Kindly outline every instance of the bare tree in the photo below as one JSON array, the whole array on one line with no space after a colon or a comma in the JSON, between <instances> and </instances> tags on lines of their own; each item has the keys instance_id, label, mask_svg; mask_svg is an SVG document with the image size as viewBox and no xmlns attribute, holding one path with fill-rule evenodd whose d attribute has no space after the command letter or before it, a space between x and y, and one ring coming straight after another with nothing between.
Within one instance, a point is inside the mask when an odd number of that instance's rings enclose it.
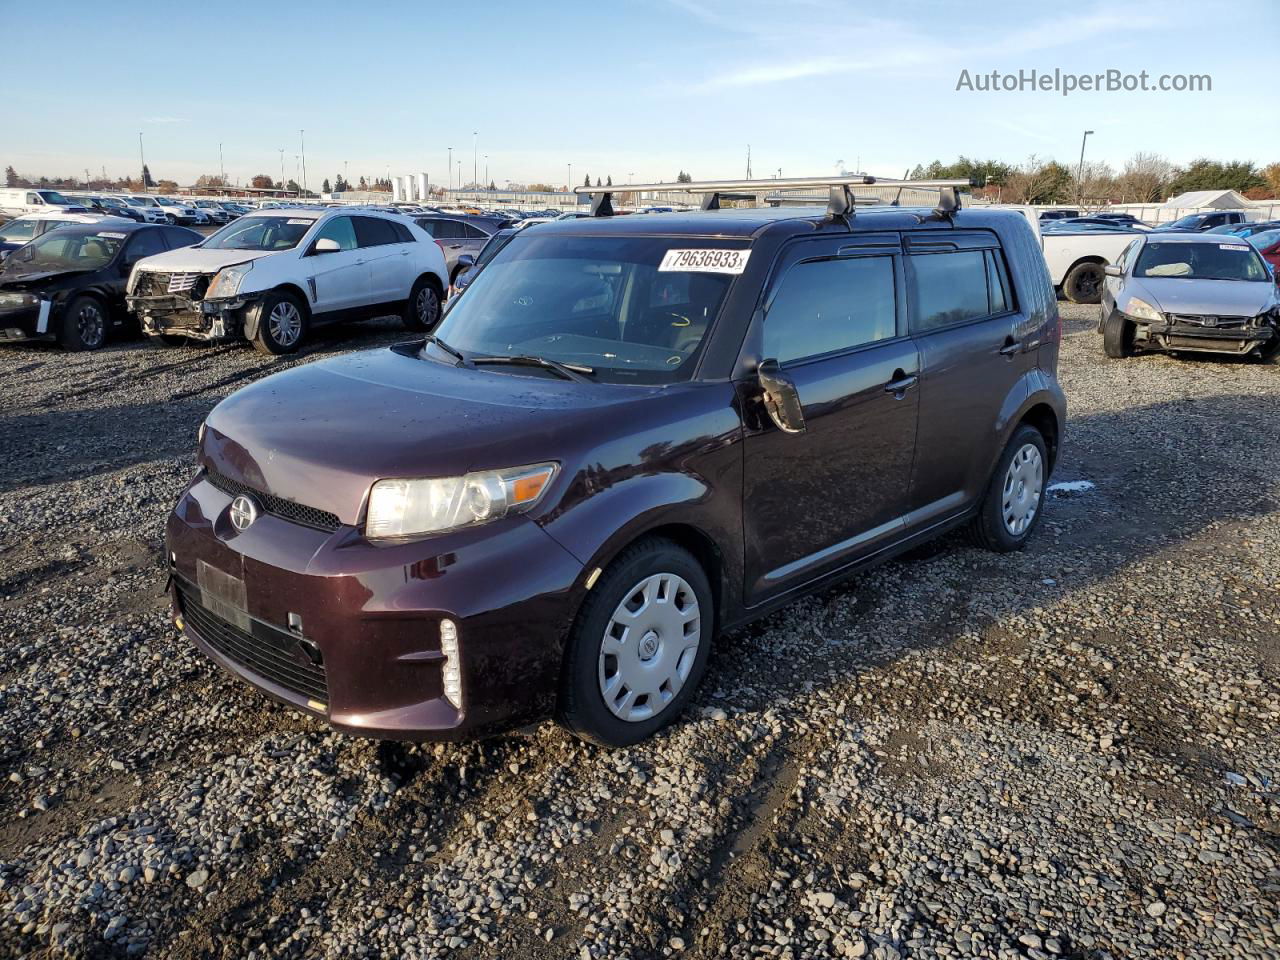
<instances>
[{"instance_id":1,"label":"bare tree","mask_svg":"<svg viewBox=\"0 0 1280 960\"><path fill-rule=\"evenodd\" d=\"M1122 201L1144 203L1156 202L1162 199L1165 189L1175 172L1174 166L1160 154L1139 152L1129 158L1117 180L1117 186Z\"/></svg>"},{"instance_id":2,"label":"bare tree","mask_svg":"<svg viewBox=\"0 0 1280 960\"><path fill-rule=\"evenodd\" d=\"M1100 203L1115 199L1119 193L1116 176L1112 167L1104 161L1086 162L1080 172L1080 196L1085 203Z\"/></svg>"}]
</instances>

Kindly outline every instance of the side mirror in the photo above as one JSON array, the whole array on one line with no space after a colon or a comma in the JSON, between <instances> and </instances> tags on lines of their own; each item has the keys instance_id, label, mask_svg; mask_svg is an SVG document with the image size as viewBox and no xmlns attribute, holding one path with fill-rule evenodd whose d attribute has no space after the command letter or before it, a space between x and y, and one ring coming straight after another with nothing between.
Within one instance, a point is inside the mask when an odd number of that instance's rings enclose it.
<instances>
[{"instance_id":1,"label":"side mirror","mask_svg":"<svg viewBox=\"0 0 1280 960\"><path fill-rule=\"evenodd\" d=\"M1104 275L1110 277L1121 277L1123 273L1122 269L1118 266L1113 264L1104 265Z\"/></svg>"},{"instance_id":2,"label":"side mirror","mask_svg":"<svg viewBox=\"0 0 1280 960\"><path fill-rule=\"evenodd\" d=\"M475 260L475 256L472 254L466 253L468 254L461 254L457 259L457 266L469 269L474 266Z\"/></svg>"},{"instance_id":3,"label":"side mirror","mask_svg":"<svg viewBox=\"0 0 1280 960\"><path fill-rule=\"evenodd\" d=\"M323 254L340 252L341 249L337 241L330 238L321 238L313 244L312 252L316 254Z\"/></svg>"},{"instance_id":4,"label":"side mirror","mask_svg":"<svg viewBox=\"0 0 1280 960\"><path fill-rule=\"evenodd\" d=\"M763 402L770 418L779 429L787 433L797 434L805 431L803 411L798 392L792 380L782 372L776 359L766 359L761 361L757 369L757 374L763 393Z\"/></svg>"}]
</instances>

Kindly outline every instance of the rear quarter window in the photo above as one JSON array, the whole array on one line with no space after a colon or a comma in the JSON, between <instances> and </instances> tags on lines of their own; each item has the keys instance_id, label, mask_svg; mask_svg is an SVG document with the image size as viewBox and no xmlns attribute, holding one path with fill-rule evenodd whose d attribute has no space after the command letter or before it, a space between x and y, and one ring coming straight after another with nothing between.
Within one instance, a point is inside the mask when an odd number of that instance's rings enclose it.
<instances>
[{"instance_id":1,"label":"rear quarter window","mask_svg":"<svg viewBox=\"0 0 1280 960\"><path fill-rule=\"evenodd\" d=\"M987 316L991 313L989 298L985 250L963 250L932 253L915 253L910 256L910 299L912 306L912 332L924 333Z\"/></svg>"}]
</instances>

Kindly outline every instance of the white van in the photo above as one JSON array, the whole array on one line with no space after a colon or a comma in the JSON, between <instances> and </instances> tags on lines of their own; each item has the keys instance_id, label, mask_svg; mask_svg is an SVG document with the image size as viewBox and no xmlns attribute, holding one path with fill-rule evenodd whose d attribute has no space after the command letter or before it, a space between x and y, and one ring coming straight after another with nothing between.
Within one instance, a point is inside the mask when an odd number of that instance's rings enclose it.
<instances>
[{"instance_id":1,"label":"white van","mask_svg":"<svg viewBox=\"0 0 1280 960\"><path fill-rule=\"evenodd\" d=\"M13 217L29 214L56 212L84 212L88 209L83 205L66 197L53 189L28 187L29 188L0 188L0 214Z\"/></svg>"}]
</instances>

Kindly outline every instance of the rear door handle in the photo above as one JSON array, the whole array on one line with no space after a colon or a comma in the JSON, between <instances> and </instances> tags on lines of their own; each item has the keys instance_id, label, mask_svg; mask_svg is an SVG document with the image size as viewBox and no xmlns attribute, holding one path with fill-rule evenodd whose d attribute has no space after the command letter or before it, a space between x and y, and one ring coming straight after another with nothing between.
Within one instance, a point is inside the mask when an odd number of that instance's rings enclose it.
<instances>
[{"instance_id":1,"label":"rear door handle","mask_svg":"<svg viewBox=\"0 0 1280 960\"><path fill-rule=\"evenodd\" d=\"M998 352L1001 356L1011 357L1020 352L1022 345L1011 336L1006 338L1005 342Z\"/></svg>"},{"instance_id":2,"label":"rear door handle","mask_svg":"<svg viewBox=\"0 0 1280 960\"><path fill-rule=\"evenodd\" d=\"M901 397L904 393L918 382L918 375L907 375L900 369L895 372L895 379L886 384L884 388L885 392L895 394Z\"/></svg>"}]
</instances>

